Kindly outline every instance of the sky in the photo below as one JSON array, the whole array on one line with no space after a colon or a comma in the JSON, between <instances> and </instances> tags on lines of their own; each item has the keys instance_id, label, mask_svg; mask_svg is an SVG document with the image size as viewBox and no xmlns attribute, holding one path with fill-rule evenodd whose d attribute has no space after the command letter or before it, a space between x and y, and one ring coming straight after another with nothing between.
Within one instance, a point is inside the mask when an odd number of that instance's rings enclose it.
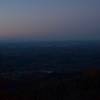
<instances>
[{"instance_id":1,"label":"sky","mask_svg":"<svg viewBox=\"0 0 100 100\"><path fill-rule=\"evenodd\" d=\"M83 39L100 39L100 8L99 3L100 5L100 0L0 0L0 38L21 38L37 40L56 40Z\"/></svg>"}]
</instances>

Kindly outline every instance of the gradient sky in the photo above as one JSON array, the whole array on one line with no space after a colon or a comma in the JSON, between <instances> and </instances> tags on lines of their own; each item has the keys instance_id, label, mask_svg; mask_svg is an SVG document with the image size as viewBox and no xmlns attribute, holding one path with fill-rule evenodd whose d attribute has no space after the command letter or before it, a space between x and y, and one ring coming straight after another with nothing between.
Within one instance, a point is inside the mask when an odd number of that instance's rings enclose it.
<instances>
[{"instance_id":1,"label":"gradient sky","mask_svg":"<svg viewBox=\"0 0 100 100\"><path fill-rule=\"evenodd\" d=\"M0 38L30 38L40 40L54 40L73 39L100 39L100 0L0 0Z\"/></svg>"}]
</instances>

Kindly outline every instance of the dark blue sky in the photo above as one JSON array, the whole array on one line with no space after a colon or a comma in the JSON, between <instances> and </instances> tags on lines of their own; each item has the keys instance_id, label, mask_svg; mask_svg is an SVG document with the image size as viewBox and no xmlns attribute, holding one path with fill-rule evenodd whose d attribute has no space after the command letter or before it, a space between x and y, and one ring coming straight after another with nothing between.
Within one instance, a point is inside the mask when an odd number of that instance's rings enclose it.
<instances>
[{"instance_id":1,"label":"dark blue sky","mask_svg":"<svg viewBox=\"0 0 100 100\"><path fill-rule=\"evenodd\" d=\"M26 38L30 38L39 40L43 39L44 40L54 40L73 39L100 39L100 8L99 3L100 5L100 0L0 0L0 37L3 38L15 38L19 37Z\"/></svg>"}]
</instances>

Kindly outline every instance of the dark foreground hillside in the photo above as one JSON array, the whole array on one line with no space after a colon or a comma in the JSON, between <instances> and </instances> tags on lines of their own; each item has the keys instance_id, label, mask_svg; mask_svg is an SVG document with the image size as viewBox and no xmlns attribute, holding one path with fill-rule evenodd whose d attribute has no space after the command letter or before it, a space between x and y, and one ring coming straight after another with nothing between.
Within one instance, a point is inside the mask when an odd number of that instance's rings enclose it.
<instances>
[{"instance_id":1,"label":"dark foreground hillside","mask_svg":"<svg viewBox=\"0 0 100 100\"><path fill-rule=\"evenodd\" d=\"M21 78L17 79L13 79L1 77L0 82L0 100L100 100L100 75L99 70L94 70L94 69L92 70L86 70L78 72L72 73L49 73L39 72L33 73L30 75L25 75Z\"/></svg>"}]
</instances>

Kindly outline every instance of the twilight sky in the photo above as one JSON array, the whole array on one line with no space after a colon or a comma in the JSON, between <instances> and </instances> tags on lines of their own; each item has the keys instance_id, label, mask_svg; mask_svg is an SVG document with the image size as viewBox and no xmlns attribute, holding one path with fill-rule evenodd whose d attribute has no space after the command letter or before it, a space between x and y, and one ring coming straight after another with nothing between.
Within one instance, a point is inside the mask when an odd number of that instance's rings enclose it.
<instances>
[{"instance_id":1,"label":"twilight sky","mask_svg":"<svg viewBox=\"0 0 100 100\"><path fill-rule=\"evenodd\" d=\"M38 40L54 40L73 39L100 39L100 0L0 0L0 38L30 38Z\"/></svg>"}]
</instances>

